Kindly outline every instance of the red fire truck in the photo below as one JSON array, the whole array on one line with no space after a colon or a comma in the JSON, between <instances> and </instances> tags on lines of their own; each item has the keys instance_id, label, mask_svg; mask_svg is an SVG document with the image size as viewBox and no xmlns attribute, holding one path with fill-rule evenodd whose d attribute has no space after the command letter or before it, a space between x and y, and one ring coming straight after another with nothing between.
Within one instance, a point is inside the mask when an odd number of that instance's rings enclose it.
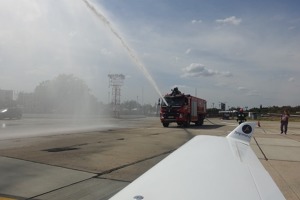
<instances>
[{"instance_id":1,"label":"red fire truck","mask_svg":"<svg viewBox=\"0 0 300 200\"><path fill-rule=\"evenodd\" d=\"M161 122L164 127L168 127L170 123L174 122L181 126L188 127L191 121L192 122L199 126L203 124L206 114L206 100L202 99L189 95L184 94L179 91L178 88L174 88L171 94L164 95L164 100L161 104L160 117Z\"/></svg>"}]
</instances>

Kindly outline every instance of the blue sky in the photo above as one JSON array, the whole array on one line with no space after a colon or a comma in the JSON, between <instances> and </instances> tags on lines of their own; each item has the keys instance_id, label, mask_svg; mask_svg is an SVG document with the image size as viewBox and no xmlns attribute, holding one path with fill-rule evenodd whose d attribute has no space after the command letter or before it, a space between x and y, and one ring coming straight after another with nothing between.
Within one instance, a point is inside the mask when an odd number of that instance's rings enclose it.
<instances>
[{"instance_id":1,"label":"blue sky","mask_svg":"<svg viewBox=\"0 0 300 200\"><path fill-rule=\"evenodd\" d=\"M280 105L300 105L300 12L300 3L296 1L243 1L231 0L227 1L175 0L90 0L97 10L109 20L110 24L129 46L149 73L162 93L168 93L173 86L178 86L181 91L206 99L209 107L224 102L229 106L254 107ZM1 0L0 5L0 67L1 71L0 88L31 92L40 81L52 79L62 73L71 73L85 80L93 93L103 102L108 102L110 97L110 88L108 88L108 73L123 73L126 77L122 91L122 101L137 100L141 103L154 103L160 97L152 85L132 60L117 38L104 23L91 12L82 0L64 0L58 1L44 0L40 1Z\"/></svg>"}]
</instances>

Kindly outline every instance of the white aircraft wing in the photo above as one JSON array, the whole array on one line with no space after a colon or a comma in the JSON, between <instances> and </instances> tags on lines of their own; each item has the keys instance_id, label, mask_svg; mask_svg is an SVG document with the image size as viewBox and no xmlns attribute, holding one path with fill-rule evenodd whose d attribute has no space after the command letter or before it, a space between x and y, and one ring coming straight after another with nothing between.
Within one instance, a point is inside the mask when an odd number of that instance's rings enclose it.
<instances>
[{"instance_id":1,"label":"white aircraft wing","mask_svg":"<svg viewBox=\"0 0 300 200\"><path fill-rule=\"evenodd\" d=\"M245 122L240 125L231 132L227 137L209 136L196 136L178 149L111 198L111 200L142 200L201 200L251 200L262 199L277 200L285 199L277 186L262 165L251 148L249 143L255 127L255 123Z\"/></svg>"}]
</instances>

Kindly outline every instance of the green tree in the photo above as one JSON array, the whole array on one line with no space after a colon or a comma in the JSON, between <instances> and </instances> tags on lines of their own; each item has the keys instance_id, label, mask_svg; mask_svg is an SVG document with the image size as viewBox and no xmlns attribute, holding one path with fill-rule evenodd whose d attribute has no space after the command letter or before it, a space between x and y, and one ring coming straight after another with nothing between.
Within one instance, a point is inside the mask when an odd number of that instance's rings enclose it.
<instances>
[{"instance_id":1,"label":"green tree","mask_svg":"<svg viewBox=\"0 0 300 200\"><path fill-rule=\"evenodd\" d=\"M127 110L130 111L134 110L135 109L140 109L141 105L136 101L132 100L128 101L126 101L122 103L122 108Z\"/></svg>"},{"instance_id":2,"label":"green tree","mask_svg":"<svg viewBox=\"0 0 300 200\"><path fill-rule=\"evenodd\" d=\"M39 84L35 89L34 93L36 106L35 108L37 112L48 113L56 113L75 114L79 114L89 112L97 105L97 99L89 93L90 91L86 83L82 80L78 78L73 75L62 74L52 80L44 81Z\"/></svg>"}]
</instances>

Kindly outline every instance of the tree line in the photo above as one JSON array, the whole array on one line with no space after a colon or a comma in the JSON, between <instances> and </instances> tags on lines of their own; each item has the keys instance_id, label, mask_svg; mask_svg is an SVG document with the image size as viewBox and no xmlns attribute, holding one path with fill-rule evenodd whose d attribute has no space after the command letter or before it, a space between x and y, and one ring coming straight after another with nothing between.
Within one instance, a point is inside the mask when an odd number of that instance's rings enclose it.
<instances>
[{"instance_id":1,"label":"tree line","mask_svg":"<svg viewBox=\"0 0 300 200\"><path fill-rule=\"evenodd\" d=\"M264 107L261 105L262 106L258 107L251 108L247 110L244 109L244 111L249 112L260 114L280 114L285 110L286 110L291 114L300 114L300 108L299 104L298 106L291 107L293 106L272 106ZM212 116L216 116L220 113L218 112L222 109L212 108L208 108L210 109L207 109L208 114L209 114ZM233 111L238 111L241 109L237 107L233 107L228 110Z\"/></svg>"},{"instance_id":2,"label":"tree line","mask_svg":"<svg viewBox=\"0 0 300 200\"><path fill-rule=\"evenodd\" d=\"M81 79L72 75L62 74L52 80L43 81L37 86L32 93L20 92L17 99L15 103L16 104L20 105L25 113L62 114L109 114L111 111L111 105L100 102L98 100L91 92L91 91L85 82ZM121 104L121 114L154 114L157 109L156 105L153 106L149 104L142 105L137 102L133 100L129 100L131 101L126 101Z\"/></svg>"},{"instance_id":3,"label":"tree line","mask_svg":"<svg viewBox=\"0 0 300 200\"><path fill-rule=\"evenodd\" d=\"M73 75L62 74L52 80L43 81L37 86L32 93L28 93L20 92L17 99L17 103L23 107L24 112L35 113L45 113L68 114L78 114L97 113L100 108L102 103L98 102L96 97L90 93L90 90L87 85L84 81L78 78Z\"/></svg>"}]
</instances>

